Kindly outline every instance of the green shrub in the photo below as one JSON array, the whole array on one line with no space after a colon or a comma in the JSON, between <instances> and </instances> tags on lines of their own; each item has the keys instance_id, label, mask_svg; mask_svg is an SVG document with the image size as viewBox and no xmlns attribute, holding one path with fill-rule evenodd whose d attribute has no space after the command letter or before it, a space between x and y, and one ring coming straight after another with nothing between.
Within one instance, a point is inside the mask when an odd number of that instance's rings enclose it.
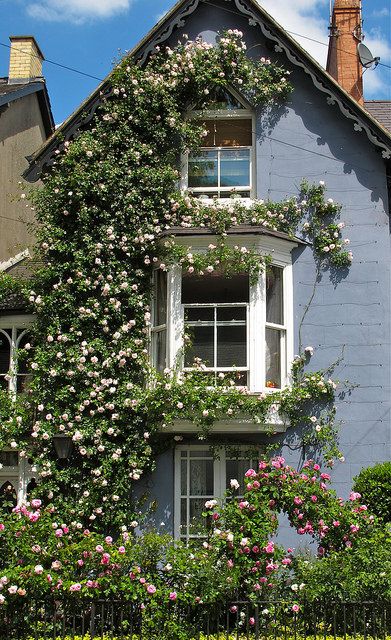
<instances>
[{"instance_id":1,"label":"green shrub","mask_svg":"<svg viewBox=\"0 0 391 640\"><path fill-rule=\"evenodd\" d=\"M295 568L295 582L305 584L302 594L308 600L314 600L351 601L355 602L372 601L378 602L389 601L391 597L391 531L385 528L375 530L364 538L358 539L355 549L347 548L343 551L333 552L327 557L320 560L310 556L297 558Z\"/></svg>"},{"instance_id":2,"label":"green shrub","mask_svg":"<svg viewBox=\"0 0 391 640\"><path fill-rule=\"evenodd\" d=\"M221 633L218 635L209 635L208 640L246 640L250 637L246 633L237 637L236 633L227 637L226 633ZM364 635L352 635L338 636L330 635L324 636L322 632L322 640L354 640L364 640ZM99 636L95 636L95 640L140 640L140 636L124 636L118 637L109 635ZM83 636L67 636L64 638L58 638L55 640L91 640L91 635L85 635ZM315 636L304 636L298 634L294 637L298 640L316 640ZM193 638L188 638L188 640L207 640L207 635L201 634L199 637L197 634L197 639ZM273 636L273 640L286 640L286 636ZM29 637L24 640L46 640L43 637L37 638ZM391 640L391 635L383 636L383 640ZM150 640L147 636L143 636L144 640Z\"/></svg>"},{"instance_id":3,"label":"green shrub","mask_svg":"<svg viewBox=\"0 0 391 640\"><path fill-rule=\"evenodd\" d=\"M391 462L384 462L371 467L366 468L361 471L359 475L354 478L354 491L360 493L362 497L362 503L366 504L369 510L383 520L383 522L391 522Z\"/></svg>"}]
</instances>

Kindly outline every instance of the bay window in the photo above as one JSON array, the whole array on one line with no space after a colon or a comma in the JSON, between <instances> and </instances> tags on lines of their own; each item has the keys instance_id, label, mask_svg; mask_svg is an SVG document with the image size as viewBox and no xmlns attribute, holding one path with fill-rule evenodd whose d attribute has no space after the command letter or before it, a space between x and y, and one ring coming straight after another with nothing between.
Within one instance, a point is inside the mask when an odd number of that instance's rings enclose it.
<instances>
[{"instance_id":1,"label":"bay window","mask_svg":"<svg viewBox=\"0 0 391 640\"><path fill-rule=\"evenodd\" d=\"M289 364L293 359L292 269L290 252L295 244L291 240L271 237L259 239L253 236L251 246L259 246L260 255L269 249L273 254L273 263L261 272L257 281L251 283L248 273L237 273L229 276L219 270L200 276L176 266L163 273L159 268L154 275L154 297L152 307L151 354L153 366L160 372L167 367L187 371L195 369L205 372L212 384L221 379L229 378L229 384L247 388L252 393L284 388L289 382ZM210 237L192 237L192 251L205 251L210 241ZM234 242L244 242L237 235ZM185 242L185 238L177 238L178 242Z\"/></svg>"}]
</instances>

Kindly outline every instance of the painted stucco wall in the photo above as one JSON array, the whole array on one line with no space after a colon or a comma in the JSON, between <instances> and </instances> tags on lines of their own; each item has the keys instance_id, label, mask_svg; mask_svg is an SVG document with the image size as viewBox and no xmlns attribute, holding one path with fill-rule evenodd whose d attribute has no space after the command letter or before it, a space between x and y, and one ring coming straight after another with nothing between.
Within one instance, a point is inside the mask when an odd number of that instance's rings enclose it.
<instances>
[{"instance_id":1,"label":"painted stucco wall","mask_svg":"<svg viewBox=\"0 0 391 640\"><path fill-rule=\"evenodd\" d=\"M264 199L279 200L298 193L300 183L303 178L316 182L323 180L327 183L328 196L343 205L340 220L346 223L345 236L350 238L354 261L350 269L339 272L322 271L316 284L313 300L303 321L303 314L314 288L316 265L310 247L294 251L294 300L295 346L297 351L299 328L302 322L302 346L311 345L316 350L309 367L313 370L325 368L342 357L332 377L348 381L355 388L339 396L337 418L341 421L340 442L346 461L335 465L332 474L334 486L340 495L347 497L354 476L364 467L391 458L390 393L390 242L385 167L380 155L363 133L354 131L353 123L344 117L336 106L328 105L325 95L317 90L303 70L294 69L281 57L281 62L293 71L290 78L296 89L287 104L266 114L257 113L257 196ZM231 12L233 3L216 0L221 9L202 3L181 30L192 39L201 34L207 41L213 41L218 30L239 27L244 33L251 55L277 58L276 54L266 47L258 27L251 27L246 19ZM173 467L173 453L169 451L159 458L157 471L143 483L157 503L155 522L165 521L167 530L172 529ZM295 433L288 431L281 449L290 464L298 467L303 461L302 449L295 450ZM293 542L297 547L297 540L282 522L281 536L284 542ZM171 37L173 46L181 35L177 30Z\"/></svg>"},{"instance_id":2,"label":"painted stucco wall","mask_svg":"<svg viewBox=\"0 0 391 640\"><path fill-rule=\"evenodd\" d=\"M1 224L0 239L0 262L5 261L33 244L33 238L29 224L34 221L34 216L26 202L18 199L23 189L17 182L22 181L21 175L28 165L26 157L34 152L46 139L37 97L34 93L12 102L0 114L0 220Z\"/></svg>"}]
</instances>

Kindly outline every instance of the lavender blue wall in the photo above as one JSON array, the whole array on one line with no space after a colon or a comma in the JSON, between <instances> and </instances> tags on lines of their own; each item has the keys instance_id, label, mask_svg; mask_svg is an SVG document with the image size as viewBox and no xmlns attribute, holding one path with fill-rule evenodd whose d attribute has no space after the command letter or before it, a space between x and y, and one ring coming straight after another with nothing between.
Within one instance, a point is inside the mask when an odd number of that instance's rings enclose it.
<instances>
[{"instance_id":1,"label":"lavender blue wall","mask_svg":"<svg viewBox=\"0 0 391 640\"><path fill-rule=\"evenodd\" d=\"M332 473L333 483L339 494L346 497L350 489L353 477L364 467L391 458L390 427L390 241L385 167L380 155L362 132L354 132L353 123L342 115L337 106L327 105L326 96L314 87L309 77L301 70L294 68L290 78L296 89L284 108L257 117L257 197L278 200L297 193L302 177L315 182L322 180L327 183L327 195L343 205L340 221L346 222L345 237L350 237L354 260L350 270L339 273L323 271L315 290L314 298L302 327L303 345L313 345L315 352L310 364L312 371L326 367L340 356L343 347L343 358L333 376L358 386L338 400L338 419L342 421L339 441L347 461L336 464ZM249 26L247 20L228 11L234 4L220 0L220 9L202 3L181 31L193 38L200 34L208 41L213 41L218 30L239 27L244 33L251 55L277 58L265 45L259 28ZM166 530L172 529L173 469L173 452L167 452L159 459L157 471L146 483L157 502L155 522L166 521ZM298 328L314 284L316 267L311 248L294 252L294 298L296 351L298 347ZM291 465L298 466L302 461L301 451L293 451L283 444L281 451ZM283 524L281 535L285 542L292 541L292 537ZM179 39L180 33L174 31L171 45ZM270 114L276 120L270 126ZM281 58L282 62L289 68L287 61ZM286 436L291 440L293 433Z\"/></svg>"}]
</instances>

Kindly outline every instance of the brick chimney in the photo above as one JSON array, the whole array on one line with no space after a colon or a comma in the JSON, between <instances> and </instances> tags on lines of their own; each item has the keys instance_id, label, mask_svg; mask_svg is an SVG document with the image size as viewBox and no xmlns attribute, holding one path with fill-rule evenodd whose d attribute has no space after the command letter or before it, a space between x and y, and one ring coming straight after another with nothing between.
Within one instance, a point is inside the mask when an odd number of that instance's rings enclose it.
<instances>
[{"instance_id":1,"label":"brick chimney","mask_svg":"<svg viewBox=\"0 0 391 640\"><path fill-rule=\"evenodd\" d=\"M42 64L44 57L34 37L32 36L10 36L10 40L11 44L9 70L8 80L9 84L14 84L32 81L42 77Z\"/></svg>"},{"instance_id":2,"label":"brick chimney","mask_svg":"<svg viewBox=\"0 0 391 640\"><path fill-rule=\"evenodd\" d=\"M364 104L363 91L363 70L358 57L357 48L362 38L361 0L334 0L334 5L330 29L330 38L327 63L326 69L330 74L341 86L346 91L356 100L361 104Z\"/></svg>"}]
</instances>

